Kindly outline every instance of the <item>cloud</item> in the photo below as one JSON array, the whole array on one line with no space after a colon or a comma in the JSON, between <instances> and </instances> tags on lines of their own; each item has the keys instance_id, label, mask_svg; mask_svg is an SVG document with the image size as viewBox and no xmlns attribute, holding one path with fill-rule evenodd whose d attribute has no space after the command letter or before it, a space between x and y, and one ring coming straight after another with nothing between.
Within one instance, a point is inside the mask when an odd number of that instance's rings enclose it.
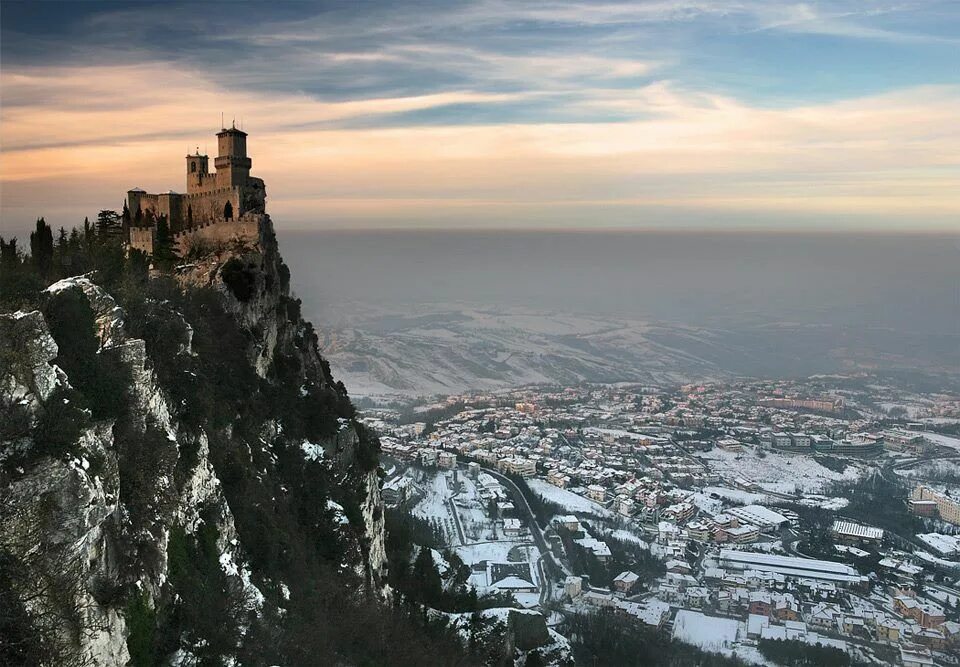
<instances>
[{"instance_id":1,"label":"cloud","mask_svg":"<svg viewBox=\"0 0 960 667\"><path fill-rule=\"evenodd\" d=\"M589 221L642 219L653 208L707 219L711 210L764 212L774 224L782 216L860 216L880 224L950 226L960 203L955 187L960 141L954 124L960 110L958 86L927 83L924 70L883 92L852 92L843 86L866 75L831 61L831 78L805 62L818 54L810 43L793 42L792 60L770 45L769 34L830 36L869 44L880 55L887 44L909 45L912 54L946 39L934 35L939 14L925 14L916 4L843 0L827 3L744 0L522 3L488 0L470 3L340 5L321 11L302 3L267 12L266 5L242 5L226 14L209 5L141 6L40 25L48 32L17 34L5 22L0 117L2 210L5 222L45 213L51 190L65 193L56 206L80 212L113 205L129 186L161 190L182 187L182 154L212 144L223 111L251 132L254 173L267 179L271 209L304 224L322 217L382 223L481 224L486 220L536 224L562 216ZM757 58L787 67L777 95L762 97L750 85L722 86L712 78L758 80L771 75L755 68ZM818 93L818 102L805 101L793 79ZM957 16L951 5L937 5L946 25ZM160 41L150 33L159 24L176 33Z\"/></svg>"},{"instance_id":2,"label":"cloud","mask_svg":"<svg viewBox=\"0 0 960 667\"><path fill-rule=\"evenodd\" d=\"M687 90L672 81L658 81L635 89L601 88L570 92L569 105L585 117L616 112L624 120L453 125L392 126L389 118L413 109L433 109L456 104L500 105L539 94L451 91L442 94L326 103L302 94L230 93L199 74L185 72L162 62L145 67L24 68L2 80L4 155L0 176L5 205L35 216L44 213L44 194L67 182L76 188L77 203L91 210L111 205L135 184L155 191L180 187L184 177L181 156L197 144L210 143L224 101L243 111L256 173L267 181L271 208L301 223L334 216L372 221L467 220L476 225L483 211L495 211L494 220L547 220L552 212L577 210L593 221L651 207L688 210L736 210L819 216L830 214L877 216L887 220L924 215L935 225L945 225L960 207L956 184L960 141L954 122L960 113L960 86L927 86L822 104L766 109L729 96ZM353 130L330 123L363 117L381 119L380 124Z\"/></svg>"}]
</instances>

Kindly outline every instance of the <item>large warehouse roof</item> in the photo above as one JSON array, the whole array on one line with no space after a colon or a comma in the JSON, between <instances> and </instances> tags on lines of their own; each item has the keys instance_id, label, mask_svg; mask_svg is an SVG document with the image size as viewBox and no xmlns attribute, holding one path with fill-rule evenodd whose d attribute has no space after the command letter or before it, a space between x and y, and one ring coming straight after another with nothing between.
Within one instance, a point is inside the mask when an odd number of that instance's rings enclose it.
<instances>
[{"instance_id":1,"label":"large warehouse roof","mask_svg":"<svg viewBox=\"0 0 960 667\"><path fill-rule=\"evenodd\" d=\"M833 524L832 529L834 533L845 536L854 537L861 539L882 540L884 532L882 529L863 525L848 521L836 520Z\"/></svg>"},{"instance_id":2,"label":"large warehouse roof","mask_svg":"<svg viewBox=\"0 0 960 667\"><path fill-rule=\"evenodd\" d=\"M766 507L759 505L747 505L747 506L731 508L726 512L741 520L761 527L778 526L788 521L788 518Z\"/></svg>"},{"instance_id":3,"label":"large warehouse roof","mask_svg":"<svg viewBox=\"0 0 960 667\"><path fill-rule=\"evenodd\" d=\"M737 569L753 569L770 572L774 572L793 577L825 580L849 583L859 583L864 579L854 568L844 564L828 561L723 549L720 553L720 565Z\"/></svg>"}]
</instances>

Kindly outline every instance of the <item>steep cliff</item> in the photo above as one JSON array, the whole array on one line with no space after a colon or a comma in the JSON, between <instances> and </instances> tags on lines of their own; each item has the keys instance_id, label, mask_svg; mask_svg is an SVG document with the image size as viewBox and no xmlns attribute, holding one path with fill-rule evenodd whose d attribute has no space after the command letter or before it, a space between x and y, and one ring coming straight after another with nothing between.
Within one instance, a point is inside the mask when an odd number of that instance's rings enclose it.
<instances>
[{"instance_id":1,"label":"steep cliff","mask_svg":"<svg viewBox=\"0 0 960 667\"><path fill-rule=\"evenodd\" d=\"M47 287L38 310L0 315L0 558L1 632L6 633L8 654L26 664L141 664L302 663L323 653L334 662L362 662L362 638L391 594L385 583L384 513L380 495L376 438L358 423L343 384L334 381L311 326L301 318L268 216L262 219L258 244L239 244L177 269L176 275L118 281L110 292L88 277L67 278Z\"/></svg>"}]
</instances>

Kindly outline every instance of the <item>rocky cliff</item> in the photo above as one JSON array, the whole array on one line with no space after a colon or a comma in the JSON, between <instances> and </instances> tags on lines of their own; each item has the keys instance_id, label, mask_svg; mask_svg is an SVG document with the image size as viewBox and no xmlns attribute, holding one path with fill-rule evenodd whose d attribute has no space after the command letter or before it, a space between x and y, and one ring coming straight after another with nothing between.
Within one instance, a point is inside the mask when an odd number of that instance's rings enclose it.
<instances>
[{"instance_id":1,"label":"rocky cliff","mask_svg":"<svg viewBox=\"0 0 960 667\"><path fill-rule=\"evenodd\" d=\"M118 282L114 294L89 277L67 278L47 287L39 310L0 314L0 466L0 584L3 631L25 664L253 664L281 660L297 665L299 648L284 646L303 629L294 625L319 619L330 626L316 633L314 648L353 662L343 638L357 635L355 627L337 632L338 618L365 618L361 610L389 599L375 437L358 423L343 384L334 381L312 328L301 317L269 218L263 219L256 244L237 244L177 269L176 275Z\"/></svg>"}]
</instances>

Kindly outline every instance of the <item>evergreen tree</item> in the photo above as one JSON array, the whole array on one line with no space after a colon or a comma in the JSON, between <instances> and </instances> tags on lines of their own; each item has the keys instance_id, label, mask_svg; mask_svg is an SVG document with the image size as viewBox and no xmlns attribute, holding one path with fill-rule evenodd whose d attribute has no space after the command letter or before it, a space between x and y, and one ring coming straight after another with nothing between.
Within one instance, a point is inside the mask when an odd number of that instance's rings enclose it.
<instances>
[{"instance_id":1,"label":"evergreen tree","mask_svg":"<svg viewBox=\"0 0 960 667\"><path fill-rule=\"evenodd\" d=\"M97 236L101 243L118 244L121 240L122 228L121 217L116 211L110 210L101 210L98 215L96 224L97 232Z\"/></svg>"},{"instance_id":2,"label":"evergreen tree","mask_svg":"<svg viewBox=\"0 0 960 667\"><path fill-rule=\"evenodd\" d=\"M94 227L90 224L89 219L85 216L83 226L83 239L88 255L92 250L96 240Z\"/></svg>"},{"instance_id":3,"label":"evergreen tree","mask_svg":"<svg viewBox=\"0 0 960 667\"><path fill-rule=\"evenodd\" d=\"M153 255L156 262L167 265L176 259L174 248L172 235L169 226L167 216L161 215L157 218L156 231L156 240Z\"/></svg>"},{"instance_id":4,"label":"evergreen tree","mask_svg":"<svg viewBox=\"0 0 960 667\"><path fill-rule=\"evenodd\" d=\"M7 265L17 260L17 250L16 246L17 242L17 238L12 238L9 242L5 242L1 236L0 238L0 266Z\"/></svg>"},{"instance_id":5,"label":"evergreen tree","mask_svg":"<svg viewBox=\"0 0 960 667\"><path fill-rule=\"evenodd\" d=\"M40 274L45 277L51 273L54 245L52 231L49 225L45 224L45 219L41 217L36 221L36 231L32 232L30 236L31 256L32 263L36 266Z\"/></svg>"},{"instance_id":6,"label":"evergreen tree","mask_svg":"<svg viewBox=\"0 0 960 667\"><path fill-rule=\"evenodd\" d=\"M414 591L419 594L419 601L431 607L436 605L442 593L442 582L430 549L426 547L421 547L413 565L411 574L414 586Z\"/></svg>"},{"instance_id":7,"label":"evergreen tree","mask_svg":"<svg viewBox=\"0 0 960 667\"><path fill-rule=\"evenodd\" d=\"M132 222L130 212L126 201L124 201L121 216L121 232L124 242L129 241L129 230Z\"/></svg>"}]
</instances>

